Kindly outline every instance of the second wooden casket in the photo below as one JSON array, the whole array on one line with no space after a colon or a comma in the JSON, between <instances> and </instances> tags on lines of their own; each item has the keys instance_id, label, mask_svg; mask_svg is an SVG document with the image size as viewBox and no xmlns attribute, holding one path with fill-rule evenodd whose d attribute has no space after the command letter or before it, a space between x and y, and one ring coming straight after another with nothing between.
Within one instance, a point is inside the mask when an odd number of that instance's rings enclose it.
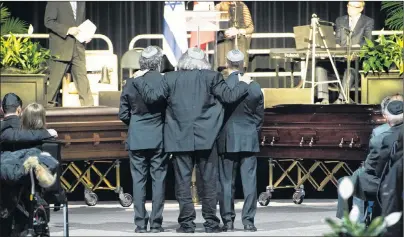
<instances>
[{"instance_id":1,"label":"second wooden casket","mask_svg":"<svg viewBox=\"0 0 404 237\"><path fill-rule=\"evenodd\" d=\"M338 161L339 160L365 160L371 132L374 127L385 122L380 112L380 106L374 105L348 105L281 105L271 108L265 110L264 122L261 131L261 151L259 156L277 159L305 159L328 160Z\"/></svg>"}]
</instances>

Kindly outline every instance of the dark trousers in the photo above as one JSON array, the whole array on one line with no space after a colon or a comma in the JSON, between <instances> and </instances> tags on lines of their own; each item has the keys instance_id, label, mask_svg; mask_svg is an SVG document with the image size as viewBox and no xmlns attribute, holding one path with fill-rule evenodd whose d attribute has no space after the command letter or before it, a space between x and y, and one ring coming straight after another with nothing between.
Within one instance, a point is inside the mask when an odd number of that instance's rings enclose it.
<instances>
[{"instance_id":1,"label":"dark trousers","mask_svg":"<svg viewBox=\"0 0 404 237\"><path fill-rule=\"evenodd\" d=\"M134 221L136 226L147 227L149 217L145 208L146 196L146 184L149 172L152 179L152 211L150 217L150 227L157 228L162 225L163 218L162 213L164 208L165 192L165 179L167 171L167 154L163 153L162 150L151 149L149 150L133 150L129 152L131 167L131 171L133 182L133 188L134 206L135 216Z\"/></svg>"},{"instance_id":2,"label":"dark trousers","mask_svg":"<svg viewBox=\"0 0 404 237\"><path fill-rule=\"evenodd\" d=\"M71 65L71 73L76 87L79 95L79 99L82 106L93 106L94 104L89 82L87 75L85 55L85 50L84 46L80 43L76 41L73 53L72 61L60 61L54 60L50 62L50 68L49 83L47 87L47 101L53 101L56 99L57 93L61 85L62 79L67 70Z\"/></svg>"},{"instance_id":3,"label":"dark trousers","mask_svg":"<svg viewBox=\"0 0 404 237\"><path fill-rule=\"evenodd\" d=\"M216 215L216 210L217 198L216 194L217 174L217 169L218 159L216 147L215 145L211 150L199 150L191 152L181 152L173 153L173 163L175 175L175 183L176 197L179 203L180 209L180 213L178 219L179 224L186 229L195 229L195 225L194 221L196 217L194 205L192 201L191 186L192 173L195 162L197 163L197 166L201 175L203 184L203 190L201 199L202 201L202 215L205 220L204 224L205 228L214 228L218 226L220 222L219 218Z\"/></svg>"},{"instance_id":4,"label":"dark trousers","mask_svg":"<svg viewBox=\"0 0 404 237\"><path fill-rule=\"evenodd\" d=\"M219 177L221 185L221 198L219 199L220 205L220 212L223 223L234 222L236 214L235 215L234 204L235 182L238 166L240 163L240 171L243 188L244 198L244 203L242 211L242 221L243 225L253 225L257 206L257 183L256 178L257 160L253 153L239 152L241 153L226 153L220 157L219 164Z\"/></svg>"}]
</instances>

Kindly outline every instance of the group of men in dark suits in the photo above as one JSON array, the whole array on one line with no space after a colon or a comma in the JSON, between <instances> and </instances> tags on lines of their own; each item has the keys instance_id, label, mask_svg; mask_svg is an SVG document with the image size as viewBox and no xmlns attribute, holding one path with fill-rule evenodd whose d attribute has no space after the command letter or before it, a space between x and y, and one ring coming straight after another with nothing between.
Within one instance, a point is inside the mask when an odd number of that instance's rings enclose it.
<instances>
[{"instance_id":1,"label":"group of men in dark suits","mask_svg":"<svg viewBox=\"0 0 404 237\"><path fill-rule=\"evenodd\" d=\"M131 162L131 168L134 186L136 232L147 232L148 218L145 208L145 185L149 168L153 184L153 208L150 220L150 232L165 231L161 228L165 188L164 184L167 167L167 153L171 154L175 175L175 190L180 209L178 220L180 226L176 231L180 233L194 233L196 213L191 195L191 177L195 162L201 174L203 186L202 205L202 214L205 220L204 227L207 234L234 230L234 182L237 163L241 162L241 170L246 201L242 216L245 231L256 231L254 219L257 202L256 191L256 158L253 153L259 151L258 134L263 117L263 98L259 85L247 77L242 76L244 56L239 50L231 50L227 55L228 67L232 71L226 82L220 73L212 70L204 52L197 48L190 48L183 54L178 63L178 71L170 72L160 75L159 70L162 55L160 48L149 46L142 53L139 62L142 70L138 71L133 78L127 81L121 96L121 102L119 115L122 121L129 125L128 146ZM219 176L222 184L221 213L224 226L220 227L220 220L216 215L217 193L216 184Z\"/></svg>"}]
</instances>

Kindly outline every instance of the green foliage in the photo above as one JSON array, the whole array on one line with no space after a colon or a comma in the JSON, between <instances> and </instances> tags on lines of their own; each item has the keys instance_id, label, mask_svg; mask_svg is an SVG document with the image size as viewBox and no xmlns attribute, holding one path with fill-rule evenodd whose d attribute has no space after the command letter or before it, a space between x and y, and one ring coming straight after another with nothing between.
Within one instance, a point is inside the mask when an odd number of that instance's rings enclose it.
<instances>
[{"instance_id":1,"label":"green foliage","mask_svg":"<svg viewBox=\"0 0 404 237\"><path fill-rule=\"evenodd\" d=\"M11 37L6 38L1 36L0 57L0 65L2 73L10 73L31 74L35 74L44 72L48 68L46 63L48 59L52 58L50 50L41 47L38 42L33 42L28 38L18 38L11 34Z\"/></svg>"},{"instance_id":2,"label":"green foliage","mask_svg":"<svg viewBox=\"0 0 404 237\"><path fill-rule=\"evenodd\" d=\"M376 236L380 236L385 230L385 226L383 217L376 217L367 228L364 223L362 223L355 221L351 221L347 212L346 211L343 218L339 223L331 219L330 218L326 219L327 224L331 227L332 232L324 235L324 236L329 237L340 237L344 236L349 237L360 236L367 237Z\"/></svg>"},{"instance_id":3,"label":"green foliage","mask_svg":"<svg viewBox=\"0 0 404 237\"><path fill-rule=\"evenodd\" d=\"M404 71L403 58L403 41L402 36L391 35L386 37L387 36L380 35L377 40L373 41L366 38L366 43L362 47L360 57L362 61L363 70L366 74L371 71L374 73L388 72L391 68L395 66L399 70L401 75Z\"/></svg>"},{"instance_id":4,"label":"green foliage","mask_svg":"<svg viewBox=\"0 0 404 237\"><path fill-rule=\"evenodd\" d=\"M381 10L385 11L387 15L386 17L385 24L390 30L396 30L401 31L403 30L404 14L404 1L383 1L382 4Z\"/></svg>"},{"instance_id":5,"label":"green foliage","mask_svg":"<svg viewBox=\"0 0 404 237\"><path fill-rule=\"evenodd\" d=\"M27 23L17 18L11 17L11 13L9 12L7 7L4 7L2 2L2 4L0 4L0 21L1 25L0 34L1 36L12 33L17 34L23 33L27 33Z\"/></svg>"}]
</instances>

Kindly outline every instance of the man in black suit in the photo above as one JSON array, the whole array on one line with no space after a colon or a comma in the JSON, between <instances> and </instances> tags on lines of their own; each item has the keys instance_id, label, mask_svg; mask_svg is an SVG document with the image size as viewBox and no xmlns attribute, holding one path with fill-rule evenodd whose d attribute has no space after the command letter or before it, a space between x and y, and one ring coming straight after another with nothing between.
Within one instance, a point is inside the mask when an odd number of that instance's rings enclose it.
<instances>
[{"instance_id":1,"label":"man in black suit","mask_svg":"<svg viewBox=\"0 0 404 237\"><path fill-rule=\"evenodd\" d=\"M179 71L166 73L160 86L152 88L143 78L135 79L133 84L139 91L146 103L150 104L160 100L167 101L167 107L165 116L164 137L164 150L173 154L173 160L175 175L176 196L180 206L180 214L178 220L180 226L176 231L182 233L193 233L195 229L195 222L196 215L191 195L191 179L193 167L197 162L203 181L202 214L206 222L203 224L207 233L220 232L220 221L216 215L216 209L217 197L216 193L217 179L217 167L218 163L217 150L214 145L223 120L223 109L219 101L223 103L232 103L246 96L248 85L244 82L240 82L232 89L227 86L220 73L210 70L211 66L207 61L205 53L198 48L190 48L180 59L178 65Z\"/></svg>"},{"instance_id":2,"label":"man in black suit","mask_svg":"<svg viewBox=\"0 0 404 237\"><path fill-rule=\"evenodd\" d=\"M219 176L221 187L220 210L221 217L224 224L222 231L226 232L234 230L234 222L235 216L234 203L235 181L239 163L244 195L244 203L242 213L242 220L245 231L256 231L254 224L254 219L256 211L257 200L256 179L257 160L255 154L260 151L259 146L259 132L263 121L264 111L263 95L259 83L253 82L249 85L247 97L239 103L224 105L225 112L222 130L220 131L217 143L220 156L219 161ZM226 80L227 84L231 87L235 86L243 72L244 58L244 54L238 50L233 50L228 52L227 57L227 68L230 74Z\"/></svg>"},{"instance_id":3,"label":"man in black suit","mask_svg":"<svg viewBox=\"0 0 404 237\"><path fill-rule=\"evenodd\" d=\"M336 18L336 27L335 31L336 35L337 47L348 47L347 42L349 30L352 31L351 40L351 46L354 48L358 48L365 43L365 38L370 39L372 38L372 32L374 29L374 20L362 14L365 5L365 1L348 1L347 8L348 15L343 16ZM329 61L324 61L316 63L316 76L318 82L324 82L328 80L328 72L334 72ZM346 68L347 64L345 61L336 61L336 66L339 71L344 71L344 74L342 82L344 90L349 83L351 89L353 85L353 79L356 72L353 65L351 68L350 78L347 78L347 72ZM328 88L329 84L318 84L318 98L322 104L329 104L329 92ZM344 101L343 93L340 93L338 99L333 103L340 104Z\"/></svg>"},{"instance_id":4,"label":"man in black suit","mask_svg":"<svg viewBox=\"0 0 404 237\"><path fill-rule=\"evenodd\" d=\"M152 104L145 104L138 91L134 88L132 84L135 79L132 78L127 80L122 92L120 105L119 116L124 123L129 126L127 143L131 165L131 171L133 182L133 193L134 201L136 233L146 233L149 217L145 208L146 194L146 183L150 169L152 179L153 194L152 201L152 210L150 218L150 231L156 233L164 231L162 227L165 189L165 179L167 171L167 156L163 150L163 129L164 123L165 101ZM154 87L159 86L162 79L160 72L162 57L162 53L157 47L149 46L142 53L139 62L141 70L150 70L141 78Z\"/></svg>"},{"instance_id":5,"label":"man in black suit","mask_svg":"<svg viewBox=\"0 0 404 237\"><path fill-rule=\"evenodd\" d=\"M94 104L89 82L87 75L85 55L85 43L88 43L92 39L88 39L87 42L80 43L75 37L80 31L78 26L85 21L85 2L75 2L77 1L63 2L56 1L54 2L48 2L46 7L44 21L45 26L50 30L49 35L49 45L52 55L57 57L56 59L51 61L50 70L49 83L47 89L47 100L50 106L55 104L55 100L63 77L70 66L74 82L78 92L81 105L84 106L93 106Z\"/></svg>"}]
</instances>

